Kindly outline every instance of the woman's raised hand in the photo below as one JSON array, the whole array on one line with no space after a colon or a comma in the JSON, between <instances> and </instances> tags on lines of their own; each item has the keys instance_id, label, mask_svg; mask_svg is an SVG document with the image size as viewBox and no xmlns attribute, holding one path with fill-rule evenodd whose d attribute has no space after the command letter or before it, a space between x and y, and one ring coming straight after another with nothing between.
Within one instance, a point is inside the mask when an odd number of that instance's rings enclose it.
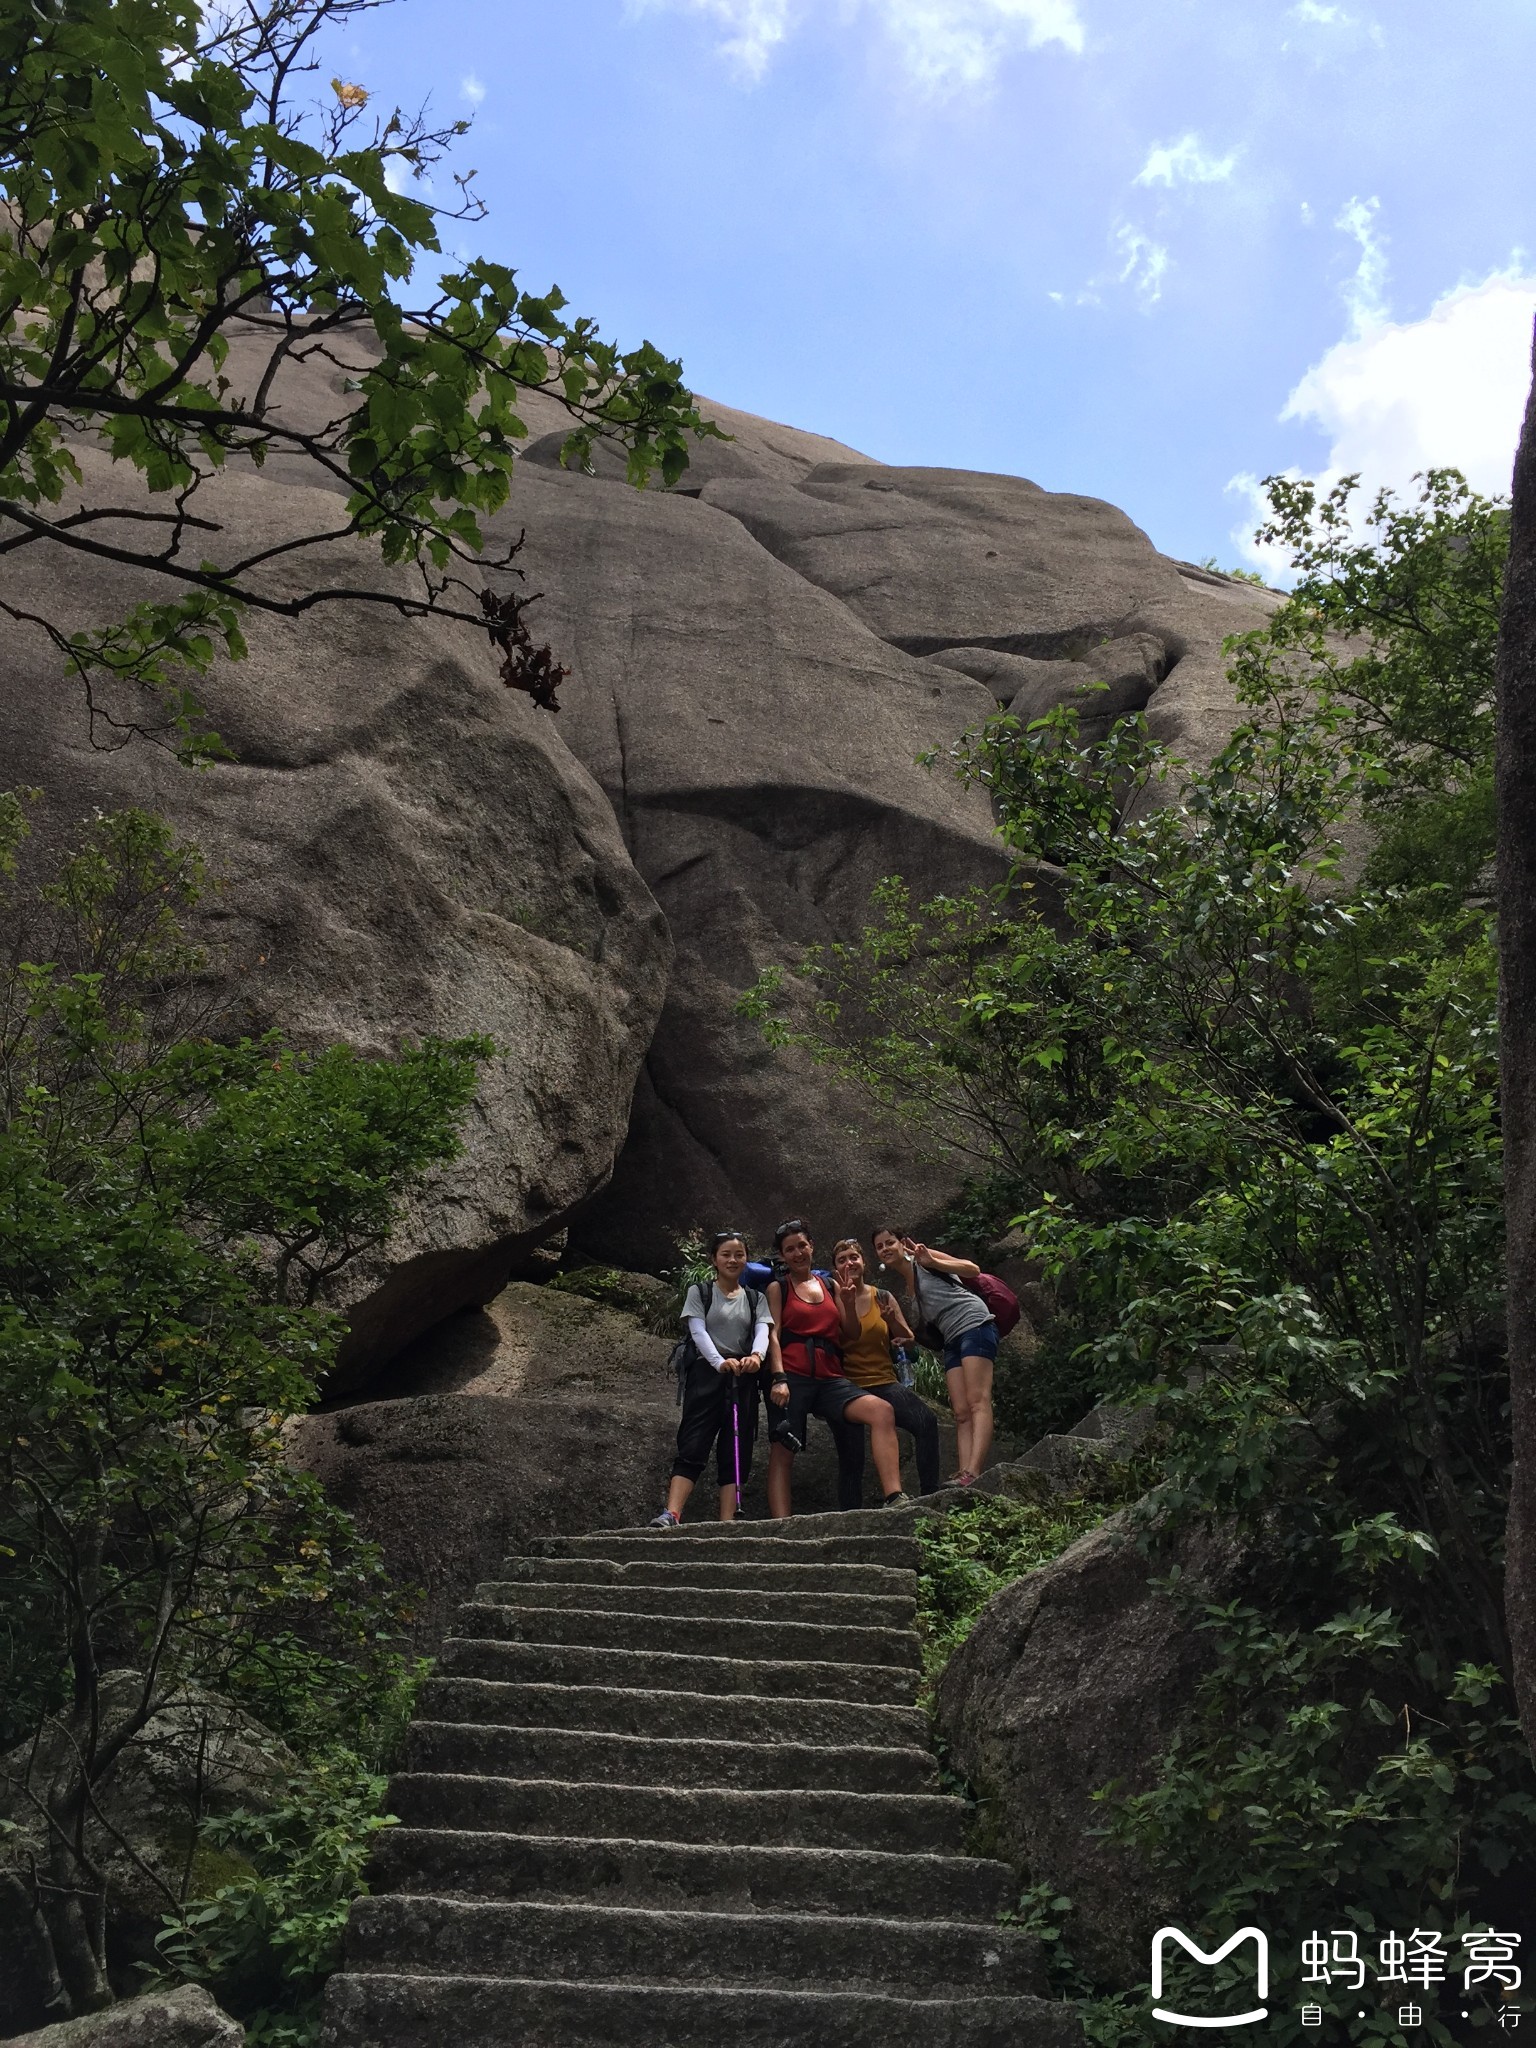
<instances>
[{"instance_id":1,"label":"woman's raised hand","mask_svg":"<svg viewBox=\"0 0 1536 2048\"><path fill-rule=\"evenodd\" d=\"M903 1250L910 1259L917 1263L927 1263L929 1256L929 1250L926 1245L911 1238L903 1238L901 1242Z\"/></svg>"}]
</instances>

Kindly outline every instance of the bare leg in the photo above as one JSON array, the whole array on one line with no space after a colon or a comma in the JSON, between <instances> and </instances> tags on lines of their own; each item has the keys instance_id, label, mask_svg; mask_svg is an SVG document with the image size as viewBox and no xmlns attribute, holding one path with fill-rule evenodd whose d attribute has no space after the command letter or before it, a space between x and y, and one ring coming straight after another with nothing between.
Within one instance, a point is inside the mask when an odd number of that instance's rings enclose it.
<instances>
[{"instance_id":1,"label":"bare leg","mask_svg":"<svg viewBox=\"0 0 1536 2048\"><path fill-rule=\"evenodd\" d=\"M674 1475L670 1481L667 1495L666 1506L669 1511L681 1518L682 1511L694 1488L696 1482L684 1476Z\"/></svg>"},{"instance_id":2,"label":"bare leg","mask_svg":"<svg viewBox=\"0 0 1536 2048\"><path fill-rule=\"evenodd\" d=\"M961 1372L970 1414L970 1455L964 1467L979 1475L985 1468L992 1452L994 1423L992 1393L995 1362L988 1358L967 1356L963 1359Z\"/></svg>"},{"instance_id":3,"label":"bare leg","mask_svg":"<svg viewBox=\"0 0 1536 2048\"><path fill-rule=\"evenodd\" d=\"M845 1416L870 1428L870 1447L884 1497L901 1490L900 1457L893 1412L888 1404L874 1395L864 1395L847 1405Z\"/></svg>"},{"instance_id":4,"label":"bare leg","mask_svg":"<svg viewBox=\"0 0 1536 2048\"><path fill-rule=\"evenodd\" d=\"M719 1487L718 1506L718 1517L721 1522L735 1521L737 1513L737 1495L734 1479Z\"/></svg>"},{"instance_id":5,"label":"bare leg","mask_svg":"<svg viewBox=\"0 0 1536 2048\"><path fill-rule=\"evenodd\" d=\"M956 1427L956 1473L976 1470L971 1462L972 1444L972 1409L968 1394L964 1366L946 1371L946 1387Z\"/></svg>"},{"instance_id":6,"label":"bare leg","mask_svg":"<svg viewBox=\"0 0 1536 2048\"><path fill-rule=\"evenodd\" d=\"M791 1488L794 1454L786 1445L774 1444L770 1446L767 1485L769 1515L775 1518L788 1518L792 1512L792 1497Z\"/></svg>"}]
</instances>

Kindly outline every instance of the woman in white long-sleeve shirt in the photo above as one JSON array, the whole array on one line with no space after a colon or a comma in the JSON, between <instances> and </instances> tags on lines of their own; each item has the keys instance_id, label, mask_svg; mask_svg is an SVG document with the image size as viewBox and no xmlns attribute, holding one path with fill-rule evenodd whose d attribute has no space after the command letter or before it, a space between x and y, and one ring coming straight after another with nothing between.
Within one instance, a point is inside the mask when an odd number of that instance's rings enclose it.
<instances>
[{"instance_id":1,"label":"woman in white long-sleeve shirt","mask_svg":"<svg viewBox=\"0 0 1536 2048\"><path fill-rule=\"evenodd\" d=\"M748 1248L739 1232L718 1232L711 1243L715 1280L690 1287L681 1313L695 1351L683 1386L683 1408L666 1505L650 1526L660 1529L675 1528L707 1460L711 1446L715 1447L720 1520L734 1520L737 1505L736 1484L749 1474L757 1424L758 1392L765 1362L773 1357L771 1320L765 1297L742 1283ZM770 1374L770 1398L786 1399L782 1368Z\"/></svg>"}]
</instances>

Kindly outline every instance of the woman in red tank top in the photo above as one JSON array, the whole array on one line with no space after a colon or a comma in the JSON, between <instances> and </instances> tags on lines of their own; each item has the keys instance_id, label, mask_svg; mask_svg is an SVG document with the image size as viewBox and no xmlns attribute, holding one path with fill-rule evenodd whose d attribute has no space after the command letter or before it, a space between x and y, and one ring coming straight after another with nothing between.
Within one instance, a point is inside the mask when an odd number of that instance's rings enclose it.
<instances>
[{"instance_id":1,"label":"woman in red tank top","mask_svg":"<svg viewBox=\"0 0 1536 2048\"><path fill-rule=\"evenodd\" d=\"M770 1415L770 1448L767 1490L770 1516L781 1518L791 1515L793 1458L804 1446L810 1416L817 1413L830 1423L845 1421L869 1426L873 1459L889 1506L904 1504L894 1417L887 1403L857 1388L843 1376L841 1344L858 1337L857 1289L831 1288L812 1271L813 1242L804 1223L795 1218L775 1232L775 1245L786 1268L785 1280L770 1282L766 1296L788 1384L774 1387L771 1399L780 1406L777 1417Z\"/></svg>"}]
</instances>

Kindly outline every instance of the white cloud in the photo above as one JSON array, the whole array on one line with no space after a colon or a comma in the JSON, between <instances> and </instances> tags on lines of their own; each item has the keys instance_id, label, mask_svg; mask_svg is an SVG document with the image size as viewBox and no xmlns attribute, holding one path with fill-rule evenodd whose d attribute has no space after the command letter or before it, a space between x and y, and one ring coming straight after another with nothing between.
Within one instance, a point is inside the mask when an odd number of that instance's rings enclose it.
<instances>
[{"instance_id":1,"label":"white cloud","mask_svg":"<svg viewBox=\"0 0 1536 2048\"><path fill-rule=\"evenodd\" d=\"M1280 417L1315 422L1331 436L1327 468L1335 475L1359 471L1368 483L1403 486L1414 472L1430 466L1456 466L1484 493L1508 492L1514 452L1530 379L1532 325L1536 315L1536 278L1514 264L1474 285L1460 285L1439 298L1423 318L1414 322L1380 321L1338 342L1300 379Z\"/></svg>"},{"instance_id":2,"label":"white cloud","mask_svg":"<svg viewBox=\"0 0 1536 2048\"><path fill-rule=\"evenodd\" d=\"M1385 43L1385 34L1380 24L1349 12L1343 7L1325 0L1299 0L1289 9L1287 18L1303 30L1302 45L1315 51L1328 46L1323 38L1331 38L1331 47L1336 51L1355 46L1366 40L1381 48ZM1288 40L1281 47L1288 50L1292 47ZM1306 31L1321 31L1319 35L1308 35Z\"/></svg>"},{"instance_id":3,"label":"white cloud","mask_svg":"<svg viewBox=\"0 0 1536 2048\"><path fill-rule=\"evenodd\" d=\"M794 0L631 0L634 12L681 9L718 20L727 32L720 46L721 53L748 78L755 80L763 74L774 51L788 36L793 19L801 12Z\"/></svg>"},{"instance_id":4,"label":"white cloud","mask_svg":"<svg viewBox=\"0 0 1536 2048\"><path fill-rule=\"evenodd\" d=\"M866 0L866 6L880 18L914 76L928 85L980 84L990 77L1011 46L1019 42L1031 50L1055 43L1073 54L1081 54L1085 46L1084 29L1074 0Z\"/></svg>"},{"instance_id":5,"label":"white cloud","mask_svg":"<svg viewBox=\"0 0 1536 2048\"><path fill-rule=\"evenodd\" d=\"M1205 152L1196 134L1191 131L1174 143L1155 145L1133 183L1141 186L1219 183L1230 179L1237 163L1236 151L1219 159Z\"/></svg>"},{"instance_id":6,"label":"white cloud","mask_svg":"<svg viewBox=\"0 0 1536 2048\"><path fill-rule=\"evenodd\" d=\"M478 107L484 102L486 95L486 87L473 73L462 78L460 90L462 95L473 106Z\"/></svg>"},{"instance_id":7,"label":"white cloud","mask_svg":"<svg viewBox=\"0 0 1536 2048\"><path fill-rule=\"evenodd\" d=\"M1483 494L1506 494L1531 374L1532 326L1536 316L1536 279L1518 258L1478 282L1447 290L1418 321L1392 321L1382 297L1386 266L1374 228L1374 210L1346 211L1340 222L1361 241L1362 260L1348 294L1351 329L1310 367L1290 393L1280 418L1314 424L1329 436L1329 451L1317 477L1325 488L1345 475L1359 473L1365 495L1382 486L1409 492L1413 475L1431 467L1457 467ZM1229 486L1255 515L1264 510L1256 479L1242 475ZM1273 572L1283 565L1253 547L1247 525L1232 535L1248 558Z\"/></svg>"},{"instance_id":8,"label":"white cloud","mask_svg":"<svg viewBox=\"0 0 1536 2048\"><path fill-rule=\"evenodd\" d=\"M1155 304L1161 295L1163 279L1169 266L1169 250L1129 224L1122 224L1115 235L1116 252L1121 264L1115 282L1132 287L1145 305Z\"/></svg>"},{"instance_id":9,"label":"white cloud","mask_svg":"<svg viewBox=\"0 0 1536 2048\"><path fill-rule=\"evenodd\" d=\"M933 88L985 84L1011 47L1039 48L1054 44L1079 55L1085 47L1085 33L1075 0L844 0L844 17L870 21L893 44L905 68L920 83ZM816 0L629 0L634 11L683 10L715 19L726 31L719 49L750 80L763 76L777 48L815 11Z\"/></svg>"},{"instance_id":10,"label":"white cloud","mask_svg":"<svg viewBox=\"0 0 1536 2048\"><path fill-rule=\"evenodd\" d=\"M1163 281L1170 267L1170 251L1139 228L1123 221L1116 226L1110 240L1111 255L1110 266L1093 277L1076 293L1074 303L1079 306L1097 307L1104 305L1106 293L1117 288L1133 292L1144 309L1151 309L1161 298Z\"/></svg>"},{"instance_id":11,"label":"white cloud","mask_svg":"<svg viewBox=\"0 0 1536 2048\"><path fill-rule=\"evenodd\" d=\"M1375 228L1381 202L1375 196L1367 200L1352 197L1335 220L1335 226L1356 240L1361 253L1355 273L1345 288L1344 297L1351 321L1351 332L1358 337L1387 320L1385 288L1388 271L1385 242Z\"/></svg>"}]
</instances>

